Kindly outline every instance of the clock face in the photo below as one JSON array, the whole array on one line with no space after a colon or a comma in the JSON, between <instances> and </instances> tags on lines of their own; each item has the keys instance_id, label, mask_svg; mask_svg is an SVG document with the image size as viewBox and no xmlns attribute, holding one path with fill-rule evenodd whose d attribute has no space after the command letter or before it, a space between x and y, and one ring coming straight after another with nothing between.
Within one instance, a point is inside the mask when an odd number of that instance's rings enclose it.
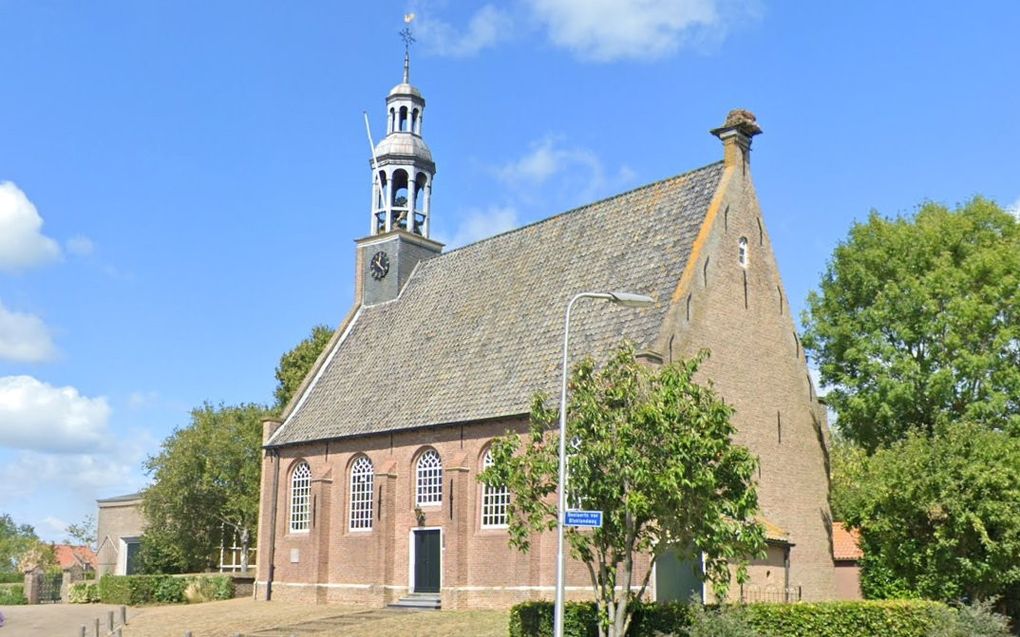
<instances>
[{"instance_id":1,"label":"clock face","mask_svg":"<svg viewBox=\"0 0 1020 637\"><path fill-rule=\"evenodd\" d=\"M370 261L370 269L373 279L380 280L385 277L389 269L389 260L387 254L381 251L379 251L373 255Z\"/></svg>"}]
</instances>

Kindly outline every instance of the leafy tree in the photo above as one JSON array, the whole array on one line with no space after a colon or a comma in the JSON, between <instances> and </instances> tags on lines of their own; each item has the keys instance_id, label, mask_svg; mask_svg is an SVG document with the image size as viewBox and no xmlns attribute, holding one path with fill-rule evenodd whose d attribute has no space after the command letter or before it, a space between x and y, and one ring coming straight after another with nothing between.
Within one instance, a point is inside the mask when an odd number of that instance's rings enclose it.
<instances>
[{"instance_id":1,"label":"leafy tree","mask_svg":"<svg viewBox=\"0 0 1020 637\"><path fill-rule=\"evenodd\" d=\"M1020 609L1020 439L975 423L940 426L933 437L911 432L906 439L878 452L865 461L847 515L847 522L860 529L866 558L862 565L862 588L867 596L911 595L946 601L975 601L1001 596L1009 602L1014 618Z\"/></svg>"},{"instance_id":2,"label":"leafy tree","mask_svg":"<svg viewBox=\"0 0 1020 637\"><path fill-rule=\"evenodd\" d=\"M0 573L9 573L16 572L20 558L27 551L39 540L32 526L27 524L17 525L10 514L2 513L0 517Z\"/></svg>"},{"instance_id":3,"label":"leafy tree","mask_svg":"<svg viewBox=\"0 0 1020 637\"><path fill-rule=\"evenodd\" d=\"M159 453L146 461L146 469L155 481L144 493L142 508L148 524L139 556L143 570L150 572L185 572L202 570L214 564L222 541L236 537L242 550L242 567L246 569L248 550L255 536L258 511L260 468L261 422L269 414L263 406L252 404L229 406L205 404L191 412L191 425L176 431L163 442Z\"/></svg>"},{"instance_id":4,"label":"leafy tree","mask_svg":"<svg viewBox=\"0 0 1020 637\"><path fill-rule=\"evenodd\" d=\"M862 447L846 439L838 429L834 429L829 453L830 467L830 503L833 520L845 522L847 511L855 507L854 499L859 492L857 486L860 480L860 475L867 460L867 455Z\"/></svg>"},{"instance_id":5,"label":"leafy tree","mask_svg":"<svg viewBox=\"0 0 1020 637\"><path fill-rule=\"evenodd\" d=\"M757 461L747 450L732 443L731 409L711 390L692 381L703 356L657 369L636 362L633 347L625 343L600 370L591 358L580 362L573 371L568 416L570 498L585 507L604 511L603 527L590 532L566 531L572 556L586 564L599 609L600 636L623 637L631 623L632 601L639 599L647 587L651 568L636 582L634 563L637 554L651 555L652 562L667 550L675 550L683 560L705 555L706 576L724 596L731 576L729 564L765 550L764 532L756 522L757 496L753 481ZM512 495L509 510L510 545L527 552L534 533L556 528L558 468L558 412L537 395L532 404L530 435L507 434L492 443L493 465L481 473L480 480L491 486L507 485ZM737 577L743 579L745 568L741 564Z\"/></svg>"},{"instance_id":6,"label":"leafy tree","mask_svg":"<svg viewBox=\"0 0 1020 637\"><path fill-rule=\"evenodd\" d=\"M82 545L87 546L93 550L97 549L97 523L95 514L88 514L79 522L68 525L66 532L69 537L65 539L65 543L70 544L75 543Z\"/></svg>"},{"instance_id":7,"label":"leafy tree","mask_svg":"<svg viewBox=\"0 0 1020 637\"><path fill-rule=\"evenodd\" d=\"M274 393L277 409L282 410L289 402L333 334L333 330L324 325L317 325L312 328L311 335L282 356L276 371L276 376L278 383Z\"/></svg>"},{"instance_id":8,"label":"leafy tree","mask_svg":"<svg viewBox=\"0 0 1020 637\"><path fill-rule=\"evenodd\" d=\"M965 420L1020 432L1020 222L987 199L976 198L953 210L934 203L923 204L914 218L885 219L873 212L867 222L854 224L846 241L837 247L817 292L809 294L803 343L818 362L822 382L832 388L825 400L838 416L839 429L870 452L904 438L913 429L931 434L939 424Z\"/></svg>"}]
</instances>

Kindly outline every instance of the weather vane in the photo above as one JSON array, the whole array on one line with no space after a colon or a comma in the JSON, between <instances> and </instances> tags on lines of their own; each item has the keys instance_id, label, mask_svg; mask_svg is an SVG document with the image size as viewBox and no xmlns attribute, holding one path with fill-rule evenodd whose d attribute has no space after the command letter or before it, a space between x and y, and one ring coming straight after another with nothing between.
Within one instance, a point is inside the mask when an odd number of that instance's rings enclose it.
<instances>
[{"instance_id":1,"label":"weather vane","mask_svg":"<svg viewBox=\"0 0 1020 637\"><path fill-rule=\"evenodd\" d=\"M405 53L409 50L410 45L416 41L411 30L410 25L415 18L415 13L409 13L404 15L404 21L405 25L404 29L400 31L400 35L405 44Z\"/></svg>"}]
</instances>

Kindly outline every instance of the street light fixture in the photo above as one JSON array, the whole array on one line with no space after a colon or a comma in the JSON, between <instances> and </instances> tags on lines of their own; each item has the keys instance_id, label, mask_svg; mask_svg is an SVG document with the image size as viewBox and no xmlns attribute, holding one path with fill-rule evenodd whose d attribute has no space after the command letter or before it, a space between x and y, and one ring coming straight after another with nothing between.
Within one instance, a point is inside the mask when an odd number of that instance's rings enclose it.
<instances>
[{"instance_id":1,"label":"street light fixture","mask_svg":"<svg viewBox=\"0 0 1020 637\"><path fill-rule=\"evenodd\" d=\"M565 574L564 545L564 519L566 508L566 425L567 403L569 324L571 311L575 302L582 298L589 298L605 300L627 307L635 308L648 307L655 304L655 300L649 296L626 292L583 292L574 296L567 305L565 317L559 431L559 445L557 551L557 572L554 629L554 637L563 637Z\"/></svg>"}]
</instances>

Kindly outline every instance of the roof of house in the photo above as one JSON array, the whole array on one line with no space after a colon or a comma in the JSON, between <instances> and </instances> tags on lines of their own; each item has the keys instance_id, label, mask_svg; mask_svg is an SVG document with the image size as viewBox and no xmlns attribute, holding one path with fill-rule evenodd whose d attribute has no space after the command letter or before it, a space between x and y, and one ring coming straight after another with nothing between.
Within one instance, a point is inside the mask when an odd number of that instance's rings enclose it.
<instances>
[{"instance_id":1,"label":"roof of house","mask_svg":"<svg viewBox=\"0 0 1020 637\"><path fill-rule=\"evenodd\" d=\"M528 413L534 392L557 393L562 348L564 312L570 297L582 291L625 291L649 294L660 301L650 309L634 309L592 301L577 303L571 318L571 358L606 351L625 338L645 347L656 337L724 170L720 162L621 194L420 262L397 300L360 308L315 378L268 444L276 445L500 417Z\"/></svg>"},{"instance_id":2,"label":"roof of house","mask_svg":"<svg viewBox=\"0 0 1020 637\"><path fill-rule=\"evenodd\" d=\"M97 499L97 503L103 504L106 503L128 502L141 499L143 495L143 492L137 492L135 493L101 499Z\"/></svg>"},{"instance_id":3,"label":"roof of house","mask_svg":"<svg viewBox=\"0 0 1020 637\"><path fill-rule=\"evenodd\" d=\"M75 546L63 544L54 544L55 557L61 569L66 569L76 564L83 567L87 566L95 570L96 564L96 554L87 546Z\"/></svg>"},{"instance_id":4,"label":"roof of house","mask_svg":"<svg viewBox=\"0 0 1020 637\"><path fill-rule=\"evenodd\" d=\"M858 530L853 528L847 529L842 522L833 522L832 527L833 553L833 559L843 561L856 561L863 557L863 552L860 547L860 536Z\"/></svg>"}]
</instances>

